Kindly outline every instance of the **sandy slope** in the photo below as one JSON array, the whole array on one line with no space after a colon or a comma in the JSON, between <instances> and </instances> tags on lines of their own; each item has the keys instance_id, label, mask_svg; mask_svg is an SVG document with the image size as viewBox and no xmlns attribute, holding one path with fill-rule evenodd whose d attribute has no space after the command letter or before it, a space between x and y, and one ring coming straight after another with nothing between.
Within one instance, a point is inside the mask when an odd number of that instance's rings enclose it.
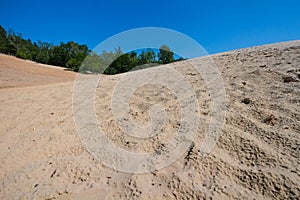
<instances>
[{"instance_id":1,"label":"sandy slope","mask_svg":"<svg viewBox=\"0 0 300 200\"><path fill-rule=\"evenodd\" d=\"M184 76L194 89L200 105L199 116L203 122L199 128L193 147L172 165L161 170L143 174L132 174L119 172L105 166L94 158L81 143L74 124L72 110L72 96L74 73L64 71L60 68L53 68L18 59L0 54L0 161L0 199L54 199L58 198L105 199L195 199L199 198L228 199L283 199L300 197L300 81L300 41L290 42L256 47L218 54L212 56L222 74L227 95L226 100L227 116L222 135L210 155L202 156L198 152L206 132L210 113L210 99L205 83L198 74L187 61L170 64ZM142 124L148 120L147 110L151 104L161 102L170 113L160 135L151 140L143 142L128 136L118 127L111 112L110 101L114 87L123 75L103 76L96 91L96 110L97 118L102 121L101 127L115 144L125 149L136 151L151 151L160 147L161 143L176 133L179 117L177 100L169 89L155 85L148 85L136 91L130 101L132 119ZM201 63L204 58L197 58L190 62Z\"/></svg>"},{"instance_id":2,"label":"sandy slope","mask_svg":"<svg viewBox=\"0 0 300 200\"><path fill-rule=\"evenodd\" d=\"M23 60L16 58L12 56L8 56L0 53L0 88L22 87L27 86L35 86L47 84L57 82L63 82L74 79L75 75L74 73L65 71L65 68L52 66L50 65L40 64L33 62L29 60Z\"/></svg>"}]
</instances>

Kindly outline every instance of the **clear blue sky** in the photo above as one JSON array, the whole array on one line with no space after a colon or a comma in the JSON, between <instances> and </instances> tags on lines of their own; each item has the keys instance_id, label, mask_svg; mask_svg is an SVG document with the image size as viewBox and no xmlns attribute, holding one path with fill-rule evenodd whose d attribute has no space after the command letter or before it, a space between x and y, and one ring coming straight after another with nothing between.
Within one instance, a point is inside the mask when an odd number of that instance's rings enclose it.
<instances>
[{"instance_id":1,"label":"clear blue sky","mask_svg":"<svg viewBox=\"0 0 300 200\"><path fill-rule=\"evenodd\" d=\"M88 1L65 1L61 0L43 1L26 0L26 1L17 0L13 1L9 0L1 0L0 13L0 24L6 29L11 28L17 32L22 33L23 37L32 39L34 41L40 40L50 42L57 44L61 42L74 41L83 44L87 44L91 50L98 44L104 40L120 32L130 29L142 27L160 27L172 29L190 36L203 46L210 54L240 48L277 42L300 39L300 0L287 0L281 1L273 0L253 0L249 1L235 0L212 1L208 0L204 1L198 0L171 1L157 0L148 1L140 0Z\"/></svg>"}]
</instances>

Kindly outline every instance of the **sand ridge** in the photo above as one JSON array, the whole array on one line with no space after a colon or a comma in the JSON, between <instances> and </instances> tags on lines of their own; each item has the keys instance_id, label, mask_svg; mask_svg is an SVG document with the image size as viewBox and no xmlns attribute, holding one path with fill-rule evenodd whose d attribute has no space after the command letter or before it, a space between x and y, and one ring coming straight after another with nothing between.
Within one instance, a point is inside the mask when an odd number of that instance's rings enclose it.
<instances>
[{"instance_id":1,"label":"sand ridge","mask_svg":"<svg viewBox=\"0 0 300 200\"><path fill-rule=\"evenodd\" d=\"M36 63L32 61L19 59L15 57L2 54L0 54L0 87L3 88L26 87L29 86L36 86L48 84L56 82L63 82L70 81L74 80L76 75L74 72L66 71L66 68L53 66L49 65Z\"/></svg>"},{"instance_id":2,"label":"sand ridge","mask_svg":"<svg viewBox=\"0 0 300 200\"><path fill-rule=\"evenodd\" d=\"M198 128L198 133L193 146L179 159L171 165L161 170L143 174L131 174L116 171L104 165L93 157L82 144L76 130L73 118L72 105L73 82L77 74L58 68L48 67L0 54L0 124L0 199L154 199L278 199L299 198L300 194L300 81L300 41L287 42L243 49L211 56L221 72L226 91L226 122L223 128L223 133L211 153L205 157L198 154L208 127L211 101L204 81L195 69L185 61L173 63L169 65L181 73L194 88L200 107L199 116L203 123ZM96 114L108 136L116 145L122 148L135 151L147 151L160 148L162 143L171 138L178 128L178 104L171 91L164 87L149 85L136 91L130 101L132 119L139 123L145 123L149 118L147 111L150 105L161 101L169 113L166 125L161 131L162 137L158 135L151 140L142 142L125 134L118 126L111 112L110 101L113 90L122 75L103 76L96 90ZM196 58L189 62L202 63L204 58Z\"/></svg>"}]
</instances>

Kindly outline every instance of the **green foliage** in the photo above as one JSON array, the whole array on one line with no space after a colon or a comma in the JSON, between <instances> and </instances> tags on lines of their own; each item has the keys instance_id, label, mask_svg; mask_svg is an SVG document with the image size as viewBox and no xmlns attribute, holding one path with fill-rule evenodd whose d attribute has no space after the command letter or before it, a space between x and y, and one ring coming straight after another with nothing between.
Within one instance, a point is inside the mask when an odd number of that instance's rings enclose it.
<instances>
[{"instance_id":1,"label":"green foliage","mask_svg":"<svg viewBox=\"0 0 300 200\"><path fill-rule=\"evenodd\" d=\"M49 60L49 64L53 64L51 65L66 67L66 64L69 58L68 59L68 54L65 49L64 49L62 45L58 46L54 46L51 50L51 52Z\"/></svg>"},{"instance_id":2,"label":"green foliage","mask_svg":"<svg viewBox=\"0 0 300 200\"><path fill-rule=\"evenodd\" d=\"M50 56L51 48L54 46L50 43L46 42L38 41L38 44L34 47L37 48L32 51L34 52L35 50L35 61L40 62L38 63L51 64L49 63L50 59Z\"/></svg>"},{"instance_id":3,"label":"green foliage","mask_svg":"<svg viewBox=\"0 0 300 200\"><path fill-rule=\"evenodd\" d=\"M29 50L25 47L24 48L23 46L19 48L16 53L16 57L18 57L24 59L32 60L32 55L31 55Z\"/></svg>"},{"instance_id":4,"label":"green foliage","mask_svg":"<svg viewBox=\"0 0 300 200\"><path fill-rule=\"evenodd\" d=\"M162 64L165 64L170 63L175 61L174 58L174 54L171 50L167 45L162 45L159 50L160 52L158 54L158 62Z\"/></svg>"},{"instance_id":5,"label":"green foliage","mask_svg":"<svg viewBox=\"0 0 300 200\"><path fill-rule=\"evenodd\" d=\"M11 30L7 31L0 25L0 53L14 55L20 58L32 60L41 63L64 67L83 73L95 73L114 74L126 72L133 70L141 69L158 65L159 64L164 64L176 61L174 58L174 54L167 45L162 45L160 48L158 53L152 49L147 49L140 52L139 54L135 51L124 54L123 53L120 47L116 48L114 52L108 52L104 51L100 54L96 54L95 52L91 52L86 45L81 45L73 41L68 42L66 43L62 42L58 45L54 45L51 43L40 41L32 43L30 39L26 40L22 37L22 35ZM183 58L177 59L182 60Z\"/></svg>"},{"instance_id":6,"label":"green foliage","mask_svg":"<svg viewBox=\"0 0 300 200\"><path fill-rule=\"evenodd\" d=\"M77 72L81 64L89 53L88 47L85 45L81 45L75 42L71 41L67 43L62 43L56 46L51 43L39 41L36 43L32 43L31 40L25 40L20 33L18 34L11 30L7 32L0 24L0 52L3 53L13 55L23 59L29 59L41 63L49 64L58 66L67 67Z\"/></svg>"},{"instance_id":7,"label":"green foliage","mask_svg":"<svg viewBox=\"0 0 300 200\"><path fill-rule=\"evenodd\" d=\"M178 60L174 58L174 54L170 48L166 45L162 45L159 50L159 51L156 55L156 52L152 49L147 49L142 51L138 56L136 52L130 52L122 55L116 58L109 66L104 72L104 74L108 74L110 75L127 72L129 71L142 69L156 66L160 64L165 64L177 61L184 60L181 56Z\"/></svg>"},{"instance_id":8,"label":"green foliage","mask_svg":"<svg viewBox=\"0 0 300 200\"><path fill-rule=\"evenodd\" d=\"M72 58L68 60L66 64L67 67L71 69L74 69L72 70L78 72L78 71L81 64L81 61L80 61L75 58Z\"/></svg>"},{"instance_id":9,"label":"green foliage","mask_svg":"<svg viewBox=\"0 0 300 200\"><path fill-rule=\"evenodd\" d=\"M109 52L103 51L100 55L95 53L96 52L90 52L88 57L86 57L86 58L82 64L80 70L81 73L104 73L105 69L114 61L120 56L123 54L120 48L120 47L115 49L115 52ZM118 71L111 69L110 69L112 74L114 74Z\"/></svg>"},{"instance_id":10,"label":"green foliage","mask_svg":"<svg viewBox=\"0 0 300 200\"><path fill-rule=\"evenodd\" d=\"M129 52L131 53L124 54L120 56L112 62L109 66L104 72L104 74L110 74L110 75L118 73L122 73L130 71L133 68L139 64L139 61L136 52Z\"/></svg>"},{"instance_id":11,"label":"green foliage","mask_svg":"<svg viewBox=\"0 0 300 200\"><path fill-rule=\"evenodd\" d=\"M147 51L142 51L140 55L139 56L139 65L143 65L145 64L158 62L156 60L156 55L154 51L150 49L147 49Z\"/></svg>"},{"instance_id":12,"label":"green foliage","mask_svg":"<svg viewBox=\"0 0 300 200\"><path fill-rule=\"evenodd\" d=\"M8 48L7 50L8 46L7 33L5 29L0 25L0 53L4 53L7 54L8 52Z\"/></svg>"},{"instance_id":13,"label":"green foliage","mask_svg":"<svg viewBox=\"0 0 300 200\"><path fill-rule=\"evenodd\" d=\"M82 64L79 72L84 73L91 72L95 73L99 73L103 72L105 68L102 60L100 56L97 54L93 52L91 52L89 56L86 58Z\"/></svg>"}]
</instances>

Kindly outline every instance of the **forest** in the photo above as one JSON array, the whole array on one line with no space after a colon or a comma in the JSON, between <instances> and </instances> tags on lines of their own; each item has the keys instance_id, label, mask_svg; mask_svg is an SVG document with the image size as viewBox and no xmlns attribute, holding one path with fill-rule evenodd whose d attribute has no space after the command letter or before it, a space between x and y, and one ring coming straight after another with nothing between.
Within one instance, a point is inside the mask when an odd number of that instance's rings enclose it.
<instances>
[{"instance_id":1,"label":"forest","mask_svg":"<svg viewBox=\"0 0 300 200\"><path fill-rule=\"evenodd\" d=\"M34 42L29 39L24 39L20 33L16 33L11 29L7 31L0 24L0 53L16 56L18 58L30 60L40 63L64 67L76 72L87 73L102 73L111 75L154 66L173 62L185 59L181 57L176 59L173 51L168 46L163 44L157 49L142 49L135 51L123 53L121 47L117 47L114 52L110 51L103 51L102 53L98 54L89 49L87 45L83 44L79 44L73 41L65 42L67 43L62 42L58 45L54 45L53 43L41 41Z\"/></svg>"}]
</instances>

